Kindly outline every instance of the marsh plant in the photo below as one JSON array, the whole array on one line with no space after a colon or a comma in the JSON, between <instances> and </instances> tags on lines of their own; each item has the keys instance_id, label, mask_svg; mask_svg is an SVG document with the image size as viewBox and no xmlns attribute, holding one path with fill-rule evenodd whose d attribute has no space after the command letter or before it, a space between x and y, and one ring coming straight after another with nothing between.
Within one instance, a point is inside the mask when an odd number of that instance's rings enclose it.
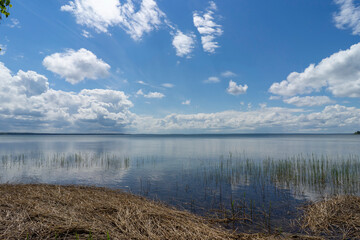
<instances>
[{"instance_id":1,"label":"marsh plant","mask_svg":"<svg viewBox=\"0 0 360 240\"><path fill-rule=\"evenodd\" d=\"M331 158L327 156L307 155L299 155L277 160L269 158L259 161L255 161L247 158L237 157L235 159L231 153L227 158L222 158L218 161L203 161L197 169L197 176L201 176L204 183L212 182L216 184L225 183L229 184L233 186L240 185L254 185L261 186L271 185L281 189L289 189L295 194L301 195L305 192L316 193L323 195L350 194L356 194L360 192L360 160L358 155L350 155L346 157Z\"/></svg>"},{"instance_id":2,"label":"marsh plant","mask_svg":"<svg viewBox=\"0 0 360 240\"><path fill-rule=\"evenodd\" d=\"M115 154L105 153L89 153L85 152L71 153L58 153L46 154L42 153L32 152L33 153L21 154L7 154L1 156L1 168L8 168L23 167L27 165L31 166L35 166L39 168L63 168L67 169L86 168L91 168L100 167L106 169L128 169L130 165L130 161L129 157L123 156L119 156Z\"/></svg>"}]
</instances>

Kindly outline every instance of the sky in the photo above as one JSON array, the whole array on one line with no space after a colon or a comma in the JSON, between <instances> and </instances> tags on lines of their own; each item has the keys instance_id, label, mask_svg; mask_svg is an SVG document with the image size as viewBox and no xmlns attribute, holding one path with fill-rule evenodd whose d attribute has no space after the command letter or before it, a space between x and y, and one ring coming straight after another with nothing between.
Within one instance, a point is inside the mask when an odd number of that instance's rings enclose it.
<instances>
[{"instance_id":1,"label":"sky","mask_svg":"<svg viewBox=\"0 0 360 240\"><path fill-rule=\"evenodd\" d=\"M224 0L218 1L188 0L72 0L29 0L13 0L9 18L2 18L0 26L0 127L0 132L96 133L351 133L360 130L360 0Z\"/></svg>"}]
</instances>

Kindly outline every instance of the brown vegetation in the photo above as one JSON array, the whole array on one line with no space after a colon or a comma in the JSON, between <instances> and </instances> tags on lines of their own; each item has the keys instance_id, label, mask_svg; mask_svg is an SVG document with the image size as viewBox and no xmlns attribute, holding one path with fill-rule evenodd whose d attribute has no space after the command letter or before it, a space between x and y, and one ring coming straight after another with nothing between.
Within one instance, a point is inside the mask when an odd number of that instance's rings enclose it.
<instances>
[{"instance_id":1,"label":"brown vegetation","mask_svg":"<svg viewBox=\"0 0 360 240\"><path fill-rule=\"evenodd\" d=\"M252 234L245 234L235 233L210 223L213 222L185 211L176 210L161 203L151 201L141 197L115 190L93 187L45 185L11 185L5 184L0 186L0 239L237 239L246 240L279 239L324 239L309 236L295 235L283 233L278 235L272 235L264 233ZM335 202L342 204L342 212L336 214L346 214L337 220L330 217L330 212L326 215L319 209L320 213L316 211L318 205L310 206L305 217L303 226L312 230L317 233L326 232L323 228L325 221L330 228L346 229L351 236L359 236L357 230L359 225L357 221L360 207L359 198L346 197L345 202L349 200L358 206L354 206L342 203L341 198L335 198ZM309 214L314 214L323 219L316 223L311 218ZM327 211L334 212L333 208L322 207ZM345 215L352 217L350 223Z\"/></svg>"},{"instance_id":2,"label":"brown vegetation","mask_svg":"<svg viewBox=\"0 0 360 240\"><path fill-rule=\"evenodd\" d=\"M316 202L305 207L305 212L300 221L302 228L309 231L313 234L319 234L324 235L328 238L345 239L360 239L360 197L347 195L342 195Z\"/></svg>"},{"instance_id":3,"label":"brown vegetation","mask_svg":"<svg viewBox=\"0 0 360 240\"><path fill-rule=\"evenodd\" d=\"M140 197L118 191L101 188L91 187L36 185L0 185L0 239L89 239L181 239L235 239L235 235L219 227L212 226L199 217L187 212L175 210L158 203L153 202Z\"/></svg>"}]
</instances>

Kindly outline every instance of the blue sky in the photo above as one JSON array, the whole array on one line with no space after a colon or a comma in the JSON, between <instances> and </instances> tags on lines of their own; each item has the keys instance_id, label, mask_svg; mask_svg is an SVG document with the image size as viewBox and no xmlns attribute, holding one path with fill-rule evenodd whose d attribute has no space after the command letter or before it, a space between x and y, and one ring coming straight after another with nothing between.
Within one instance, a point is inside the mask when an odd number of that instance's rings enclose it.
<instances>
[{"instance_id":1,"label":"blue sky","mask_svg":"<svg viewBox=\"0 0 360 240\"><path fill-rule=\"evenodd\" d=\"M135 0L121 1L69 0L35 1L16 0L13 4L10 17L2 20L0 27L0 101L0 131L24 132L115 132L138 133L206 133L299 132L311 133L326 132L353 132L360 128L360 42L360 8L355 0L336 0L332 1L314 0L283 0L195 1Z\"/></svg>"}]
</instances>

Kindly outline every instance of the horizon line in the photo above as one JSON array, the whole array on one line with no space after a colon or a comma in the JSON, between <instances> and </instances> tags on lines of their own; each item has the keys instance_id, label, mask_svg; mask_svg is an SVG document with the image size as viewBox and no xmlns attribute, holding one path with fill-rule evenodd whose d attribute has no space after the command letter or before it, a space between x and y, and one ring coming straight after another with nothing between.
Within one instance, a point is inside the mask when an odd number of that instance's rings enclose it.
<instances>
[{"instance_id":1,"label":"horizon line","mask_svg":"<svg viewBox=\"0 0 360 240\"><path fill-rule=\"evenodd\" d=\"M154 135L162 136L171 135L185 136L204 135L351 135L355 133L356 132L348 133L350 132L336 133L305 133L307 132L301 133L290 133L292 132L284 133L275 133L277 132L271 133L260 133L262 132L256 133L54 133L48 132L44 133L38 132L0 132L0 135L75 135L110 135L135 135L133 136L140 135L144 136L149 135L147 136Z\"/></svg>"}]
</instances>

